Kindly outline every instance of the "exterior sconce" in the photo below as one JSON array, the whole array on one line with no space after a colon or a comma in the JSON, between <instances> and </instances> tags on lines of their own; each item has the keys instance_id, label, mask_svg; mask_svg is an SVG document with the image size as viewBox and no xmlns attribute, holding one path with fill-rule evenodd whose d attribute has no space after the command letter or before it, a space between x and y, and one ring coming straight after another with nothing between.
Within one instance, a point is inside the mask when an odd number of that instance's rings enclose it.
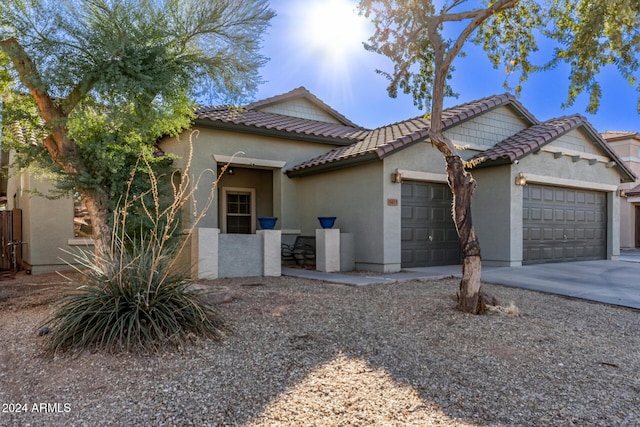
<instances>
[{"instance_id":1,"label":"exterior sconce","mask_svg":"<svg viewBox=\"0 0 640 427\"><path fill-rule=\"evenodd\" d=\"M396 171L397 172L392 173L391 176L391 182L394 183L402 183L402 177L401 173Z\"/></svg>"},{"instance_id":2,"label":"exterior sconce","mask_svg":"<svg viewBox=\"0 0 640 427\"><path fill-rule=\"evenodd\" d=\"M525 176L521 171L516 177L515 180L515 184L518 186L524 186L527 184L527 180Z\"/></svg>"},{"instance_id":3,"label":"exterior sconce","mask_svg":"<svg viewBox=\"0 0 640 427\"><path fill-rule=\"evenodd\" d=\"M617 194L618 192L618 196L622 197L626 197L626 193L625 189L620 188L619 190L618 188Z\"/></svg>"}]
</instances>

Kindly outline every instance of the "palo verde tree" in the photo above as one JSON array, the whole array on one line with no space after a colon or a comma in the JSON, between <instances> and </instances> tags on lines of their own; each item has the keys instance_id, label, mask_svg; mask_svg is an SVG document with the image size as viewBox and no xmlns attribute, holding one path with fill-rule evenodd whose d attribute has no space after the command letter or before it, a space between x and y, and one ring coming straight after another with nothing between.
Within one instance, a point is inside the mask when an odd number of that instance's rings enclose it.
<instances>
[{"instance_id":1,"label":"palo verde tree","mask_svg":"<svg viewBox=\"0 0 640 427\"><path fill-rule=\"evenodd\" d=\"M17 121L42 143L15 145L22 164L34 163L57 172L62 188L74 188L80 192L93 224L98 255L107 249L111 233L110 221L115 204L124 192L131 170L140 154L148 159L143 164L154 165L154 143L163 135L175 135L189 126L193 115L193 95L206 93L218 100L238 101L252 95L259 81L258 69L267 60L258 53L262 35L274 15L266 0L3 0L0 6L0 75L3 100L3 123Z\"/></svg>"},{"instance_id":2,"label":"palo verde tree","mask_svg":"<svg viewBox=\"0 0 640 427\"><path fill-rule=\"evenodd\" d=\"M640 3L636 0L456 0L435 1L429 0L360 0L360 11L374 23L375 31L364 48L388 57L394 63L392 72L378 71L389 79L388 94L394 98L400 90L411 95L419 108L425 107L430 113L429 141L444 155L449 185L453 194L453 217L458 233L463 255L462 277L458 298L458 309L477 314L484 311L486 299L481 290L481 267L480 246L472 223L471 202L476 183L454 145L444 134L442 123L444 97L456 95L447 81L454 70L453 61L463 53L464 44L475 43L483 47L495 67L503 66L506 70L505 86L509 86L509 76L519 76L515 89L516 94L532 72L548 70L564 62L571 67L571 75L566 106L571 105L579 94L585 92L591 96L588 111L596 112L602 91L596 77L606 65L614 65L631 85L638 88L638 54L640 50ZM535 64L530 55L538 49L537 39L545 36L555 41L555 48L547 63Z\"/></svg>"}]
</instances>

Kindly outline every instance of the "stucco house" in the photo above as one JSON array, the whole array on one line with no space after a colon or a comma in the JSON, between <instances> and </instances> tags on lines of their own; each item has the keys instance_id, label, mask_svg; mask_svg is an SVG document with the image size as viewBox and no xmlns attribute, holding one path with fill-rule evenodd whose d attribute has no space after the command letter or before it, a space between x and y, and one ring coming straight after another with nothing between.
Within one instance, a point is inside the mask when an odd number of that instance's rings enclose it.
<instances>
[{"instance_id":1,"label":"stucco house","mask_svg":"<svg viewBox=\"0 0 640 427\"><path fill-rule=\"evenodd\" d=\"M229 162L230 166L217 185L217 196L194 237L191 258L208 267L197 274L211 277L267 274L267 263L273 267L268 274L279 275L280 243L291 243L299 236L317 236L318 216L336 216L335 228L340 237L340 268L392 272L409 267L459 264L460 254L455 228L451 219L451 194L446 182L444 159L428 140L428 121L419 117L370 130L359 127L302 87L284 94L249 104L242 108L223 106L199 108L193 128L199 132L193 143L192 173L209 168L217 171ZM510 94L502 94L467 103L445 110L443 119L447 136L464 148L463 156L479 163L472 171L478 183L473 202L473 215L485 265L510 266L533 263L617 258L620 247L620 185L636 180L632 172L583 116L568 116L541 122ZM168 137L158 143L163 151L181 156L175 166L183 168L188 146L188 131L178 139ZM262 216L278 217L275 235L258 230L257 218ZM25 260L41 242L34 234L26 250ZM207 185L202 183L195 198L206 199ZM55 246L63 247L73 236ZM71 217L73 210L71 204L66 210Z\"/></svg>"},{"instance_id":2,"label":"stucco house","mask_svg":"<svg viewBox=\"0 0 640 427\"><path fill-rule=\"evenodd\" d=\"M354 237L354 256L356 269L391 272L407 267L455 264L461 261L455 228L450 217L451 200L441 154L427 142L428 121L420 117L368 131L357 126L301 87L288 93L248 105L243 109L217 107L200 109L194 127L201 131L194 148L200 167L220 167L238 150L246 153L232 162L233 175L226 174L220 182L217 204L202 226L228 231L230 216L227 206L240 195L251 207L252 216L276 216L283 236L312 235L318 227L317 216L337 216L336 227ZM472 171L478 183L473 205L474 219L485 264L502 265L616 258L619 254L620 185L636 178L583 116L571 116L540 122L509 93L490 97L445 110L444 119L446 134L458 145L465 146L464 157L483 161ZM180 154L185 144L164 140L162 149ZM246 220L245 232L255 232L255 220Z\"/></svg>"},{"instance_id":3,"label":"stucco house","mask_svg":"<svg viewBox=\"0 0 640 427\"><path fill-rule=\"evenodd\" d=\"M640 179L633 182L628 182L621 185L622 194L620 228L621 226L621 248L627 249L632 248L640 248ZM624 163L636 176L640 176L640 135L636 132L629 132L607 131L602 134L603 137L609 144Z\"/></svg>"}]
</instances>

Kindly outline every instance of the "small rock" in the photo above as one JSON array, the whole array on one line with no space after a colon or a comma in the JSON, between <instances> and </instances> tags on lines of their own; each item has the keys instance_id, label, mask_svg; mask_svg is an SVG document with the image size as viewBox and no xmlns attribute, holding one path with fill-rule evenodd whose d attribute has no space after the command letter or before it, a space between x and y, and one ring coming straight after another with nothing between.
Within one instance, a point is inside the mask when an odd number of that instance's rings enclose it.
<instances>
[{"instance_id":1,"label":"small rock","mask_svg":"<svg viewBox=\"0 0 640 427\"><path fill-rule=\"evenodd\" d=\"M43 336L49 334L51 331L49 327L48 326L44 326L38 330L38 336Z\"/></svg>"}]
</instances>

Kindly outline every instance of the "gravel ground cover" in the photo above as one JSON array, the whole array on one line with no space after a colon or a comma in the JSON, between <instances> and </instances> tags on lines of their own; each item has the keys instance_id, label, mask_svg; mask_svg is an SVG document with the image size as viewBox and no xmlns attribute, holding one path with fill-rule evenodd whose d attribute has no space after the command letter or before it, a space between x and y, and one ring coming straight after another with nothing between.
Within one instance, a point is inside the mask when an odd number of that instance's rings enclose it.
<instances>
[{"instance_id":1,"label":"gravel ground cover","mask_svg":"<svg viewBox=\"0 0 640 427\"><path fill-rule=\"evenodd\" d=\"M109 355L98 353L44 357L41 338L36 331L51 309L51 303L62 294L61 280L25 277L0 283L0 426L397 426L629 426L640 425L640 312L632 310L493 285L485 286L505 302L513 301L520 311L519 316L496 313L476 317L454 310L457 279L414 281L359 288L287 277L220 280L207 283L227 322L227 335L222 343L195 341L181 350L154 355Z\"/></svg>"}]
</instances>

